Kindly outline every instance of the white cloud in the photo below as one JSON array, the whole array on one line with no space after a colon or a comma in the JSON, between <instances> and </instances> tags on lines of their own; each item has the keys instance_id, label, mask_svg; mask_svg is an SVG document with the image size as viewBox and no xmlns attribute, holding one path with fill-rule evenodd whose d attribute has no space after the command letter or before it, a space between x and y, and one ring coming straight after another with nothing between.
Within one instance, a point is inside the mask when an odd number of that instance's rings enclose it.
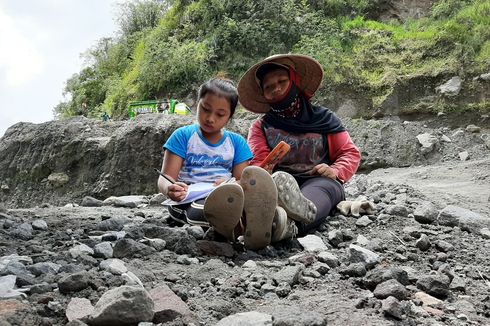
<instances>
[{"instance_id":1,"label":"white cloud","mask_svg":"<svg viewBox=\"0 0 490 326\"><path fill-rule=\"evenodd\" d=\"M116 28L113 18L117 4L120 0L0 0L0 139L9 126L21 121L39 123L53 119L53 109L63 98L62 94L65 83L73 74L80 71L83 61L79 55L96 43L99 38L112 36Z\"/></svg>"},{"instance_id":2,"label":"white cloud","mask_svg":"<svg viewBox=\"0 0 490 326\"><path fill-rule=\"evenodd\" d=\"M29 36L24 34L14 19L5 13L0 6L0 50L0 82L5 82L7 86L18 87L32 80L43 71L45 61L36 45Z\"/></svg>"}]
</instances>

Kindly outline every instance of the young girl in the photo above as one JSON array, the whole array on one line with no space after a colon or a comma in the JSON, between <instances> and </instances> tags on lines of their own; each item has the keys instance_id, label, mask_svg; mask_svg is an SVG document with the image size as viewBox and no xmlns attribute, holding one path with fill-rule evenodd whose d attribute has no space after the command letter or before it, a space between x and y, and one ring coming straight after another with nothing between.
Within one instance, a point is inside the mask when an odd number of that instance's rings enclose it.
<instances>
[{"instance_id":1,"label":"young girl","mask_svg":"<svg viewBox=\"0 0 490 326\"><path fill-rule=\"evenodd\" d=\"M213 183L217 185L233 177L237 180L241 178L243 170L247 167L253 156L244 138L239 134L223 129L234 114L238 101L237 89L229 79L213 78L201 85L198 95L197 118L197 124L181 127L175 130L164 145L165 152L161 172L177 182L173 183L160 176L158 180L158 187L160 191L174 201L181 201L186 197L189 185L200 182ZM244 200L243 189L237 183L227 183L219 186L212 192L211 199L204 206L204 199L192 203L168 207L170 215L173 219L195 225L209 226L208 218L212 221L217 214L220 219L217 231L229 238L233 237L232 233L242 214ZM224 222L221 211L229 212ZM221 200L212 200L217 197Z\"/></svg>"}]
</instances>

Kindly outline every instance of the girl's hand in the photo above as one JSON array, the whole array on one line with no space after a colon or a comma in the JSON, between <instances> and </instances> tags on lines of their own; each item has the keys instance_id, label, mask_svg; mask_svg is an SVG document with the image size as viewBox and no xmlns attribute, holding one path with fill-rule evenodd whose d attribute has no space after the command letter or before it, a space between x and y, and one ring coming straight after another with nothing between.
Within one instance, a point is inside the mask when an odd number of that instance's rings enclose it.
<instances>
[{"instance_id":1,"label":"girl's hand","mask_svg":"<svg viewBox=\"0 0 490 326\"><path fill-rule=\"evenodd\" d=\"M168 192L167 194L169 198L175 201L181 201L186 197L188 188L188 185L182 182L177 182L168 186Z\"/></svg>"},{"instance_id":2,"label":"girl's hand","mask_svg":"<svg viewBox=\"0 0 490 326\"><path fill-rule=\"evenodd\" d=\"M222 179L217 179L219 180L215 181L213 185L216 186L218 186L227 180L223 178L220 178Z\"/></svg>"},{"instance_id":3,"label":"girl's hand","mask_svg":"<svg viewBox=\"0 0 490 326\"><path fill-rule=\"evenodd\" d=\"M337 176L335 172L328 164L322 163L317 165L308 173L311 175L317 175L335 180L336 180Z\"/></svg>"}]
</instances>

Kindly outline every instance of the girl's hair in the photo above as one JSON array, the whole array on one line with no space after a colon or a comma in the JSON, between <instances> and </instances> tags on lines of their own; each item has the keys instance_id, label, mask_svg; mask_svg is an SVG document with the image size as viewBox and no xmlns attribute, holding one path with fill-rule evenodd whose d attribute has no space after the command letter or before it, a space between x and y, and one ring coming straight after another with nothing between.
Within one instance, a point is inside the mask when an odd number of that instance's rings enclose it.
<instances>
[{"instance_id":1,"label":"girl's hair","mask_svg":"<svg viewBox=\"0 0 490 326\"><path fill-rule=\"evenodd\" d=\"M230 118L232 118L238 103L238 92L233 81L226 78L217 77L209 80L200 86L198 94L198 101L202 98L208 93L211 93L217 96L222 97L226 99L230 102Z\"/></svg>"}]
</instances>

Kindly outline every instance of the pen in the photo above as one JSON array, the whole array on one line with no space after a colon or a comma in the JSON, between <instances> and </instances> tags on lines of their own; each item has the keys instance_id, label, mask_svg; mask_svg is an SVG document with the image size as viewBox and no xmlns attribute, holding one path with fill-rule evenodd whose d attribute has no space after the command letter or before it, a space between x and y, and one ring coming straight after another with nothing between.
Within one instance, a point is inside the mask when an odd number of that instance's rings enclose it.
<instances>
[{"instance_id":1,"label":"pen","mask_svg":"<svg viewBox=\"0 0 490 326\"><path fill-rule=\"evenodd\" d=\"M174 184L176 183L167 176L159 171L158 169L154 168L154 169L157 173L163 177L168 181L173 184Z\"/></svg>"}]
</instances>

